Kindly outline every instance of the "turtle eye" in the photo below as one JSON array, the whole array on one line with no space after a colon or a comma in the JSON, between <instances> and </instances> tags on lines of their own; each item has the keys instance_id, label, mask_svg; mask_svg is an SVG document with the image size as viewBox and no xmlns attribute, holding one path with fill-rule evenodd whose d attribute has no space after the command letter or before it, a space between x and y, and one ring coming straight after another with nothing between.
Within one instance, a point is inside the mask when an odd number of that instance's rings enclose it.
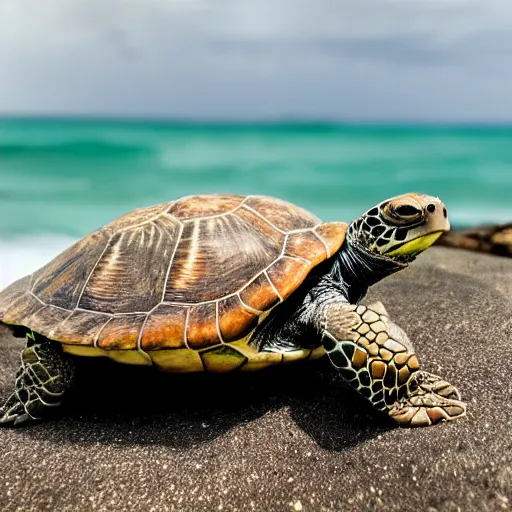
<instances>
[{"instance_id":1,"label":"turtle eye","mask_svg":"<svg viewBox=\"0 0 512 512\"><path fill-rule=\"evenodd\" d=\"M399 215L399 216L408 217L412 217L421 214L421 211L417 208L411 205L401 205L395 208L395 213Z\"/></svg>"},{"instance_id":2,"label":"turtle eye","mask_svg":"<svg viewBox=\"0 0 512 512\"><path fill-rule=\"evenodd\" d=\"M401 226L417 222L422 217L423 213L420 205L415 205L413 201L407 202L400 201L398 202L388 202L383 209L383 214L385 219L389 224Z\"/></svg>"}]
</instances>

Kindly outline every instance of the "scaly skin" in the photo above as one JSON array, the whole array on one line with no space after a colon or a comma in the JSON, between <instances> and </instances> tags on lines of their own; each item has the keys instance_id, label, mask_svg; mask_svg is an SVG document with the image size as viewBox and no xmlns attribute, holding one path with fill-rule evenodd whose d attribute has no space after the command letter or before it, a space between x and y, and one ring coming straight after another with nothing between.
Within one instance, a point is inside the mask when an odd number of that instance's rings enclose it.
<instances>
[{"instance_id":1,"label":"scaly skin","mask_svg":"<svg viewBox=\"0 0 512 512\"><path fill-rule=\"evenodd\" d=\"M378 409L386 412L401 426L429 426L444 420L455 420L465 415L466 407L455 388L439 377L421 370L419 361L409 340L403 331L390 321L382 303L376 303L369 306L335 303L326 307L323 334L323 344L330 359L350 385L371 402Z\"/></svg>"},{"instance_id":2,"label":"scaly skin","mask_svg":"<svg viewBox=\"0 0 512 512\"><path fill-rule=\"evenodd\" d=\"M14 390L0 409L0 424L9 425L18 425L27 421L40 419L48 415L50 410L61 405L62 397L72 384L74 376L74 361L63 353L60 343L50 341L45 338L40 338L31 333L27 335L27 345L21 355L21 364L16 376Z\"/></svg>"}]
</instances>

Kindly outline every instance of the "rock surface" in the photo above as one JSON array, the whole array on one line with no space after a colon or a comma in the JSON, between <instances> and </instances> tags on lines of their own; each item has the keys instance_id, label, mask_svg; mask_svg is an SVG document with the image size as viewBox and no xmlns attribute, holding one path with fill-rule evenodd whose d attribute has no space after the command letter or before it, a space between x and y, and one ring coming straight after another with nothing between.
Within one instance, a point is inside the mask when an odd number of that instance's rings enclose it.
<instances>
[{"instance_id":1,"label":"rock surface","mask_svg":"<svg viewBox=\"0 0 512 512\"><path fill-rule=\"evenodd\" d=\"M512 223L495 226L484 226L476 228L454 230L440 238L437 243L438 245L458 248L488 253L503 256L512 257Z\"/></svg>"},{"instance_id":2,"label":"rock surface","mask_svg":"<svg viewBox=\"0 0 512 512\"><path fill-rule=\"evenodd\" d=\"M456 384L468 404L468 416L463 420L424 429L395 429L367 407L366 403L341 383L326 361L276 368L255 374L167 376L145 369L126 367L105 361L85 359L80 362L80 386L59 420L17 429L0 429L0 510L5 511L77 511L253 510L268 511L481 511L512 510L512 260L443 248L432 248L408 269L375 286L367 300L382 299L393 319L408 332L426 369ZM20 341L3 335L0 357L0 395L6 396L17 364Z\"/></svg>"}]
</instances>

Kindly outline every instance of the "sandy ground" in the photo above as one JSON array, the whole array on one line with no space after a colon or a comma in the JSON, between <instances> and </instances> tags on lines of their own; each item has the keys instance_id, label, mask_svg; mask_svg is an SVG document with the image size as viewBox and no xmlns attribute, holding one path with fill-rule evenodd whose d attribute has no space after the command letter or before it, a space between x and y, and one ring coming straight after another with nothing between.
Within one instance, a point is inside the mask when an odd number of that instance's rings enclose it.
<instances>
[{"instance_id":1,"label":"sandy ground","mask_svg":"<svg viewBox=\"0 0 512 512\"><path fill-rule=\"evenodd\" d=\"M79 387L59 420L17 429L0 429L0 511L20 510L196 511L209 510L270 511L479 511L512 510L512 260L450 249L433 248L408 269L373 288L370 299L381 298L394 320L408 331L427 370L440 374L457 385L469 406L466 419L425 429L394 429L342 383L326 361L271 369L257 374L168 376L151 371L97 360L82 360L79 369ZM6 396L16 365L21 343L4 335L0 357L0 395Z\"/></svg>"}]
</instances>

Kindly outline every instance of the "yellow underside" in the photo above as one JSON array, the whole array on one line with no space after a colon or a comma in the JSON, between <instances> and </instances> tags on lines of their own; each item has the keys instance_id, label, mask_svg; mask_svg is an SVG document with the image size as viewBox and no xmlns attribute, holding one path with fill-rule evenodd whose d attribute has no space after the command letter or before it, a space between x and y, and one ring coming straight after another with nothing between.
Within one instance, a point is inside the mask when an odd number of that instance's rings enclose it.
<instances>
[{"instance_id":1,"label":"yellow underside","mask_svg":"<svg viewBox=\"0 0 512 512\"><path fill-rule=\"evenodd\" d=\"M443 232L442 231L438 231L433 233L419 237L408 242L404 244L398 248L386 254L387 256L414 255L424 251L429 247L440 237Z\"/></svg>"},{"instance_id":2,"label":"yellow underside","mask_svg":"<svg viewBox=\"0 0 512 512\"><path fill-rule=\"evenodd\" d=\"M201 351L197 351L187 348L150 351L146 352L134 350L106 350L95 347L63 344L63 350L67 353L78 356L95 357L108 357L120 363L136 365L153 365L163 371L177 373L184 373L205 371L223 373L236 370L245 371L253 371L260 370L273 365L307 359L316 359L326 354L322 346L312 350L306 349L280 353L259 353L253 348L247 344L247 338L233 343L218 345Z\"/></svg>"}]
</instances>

